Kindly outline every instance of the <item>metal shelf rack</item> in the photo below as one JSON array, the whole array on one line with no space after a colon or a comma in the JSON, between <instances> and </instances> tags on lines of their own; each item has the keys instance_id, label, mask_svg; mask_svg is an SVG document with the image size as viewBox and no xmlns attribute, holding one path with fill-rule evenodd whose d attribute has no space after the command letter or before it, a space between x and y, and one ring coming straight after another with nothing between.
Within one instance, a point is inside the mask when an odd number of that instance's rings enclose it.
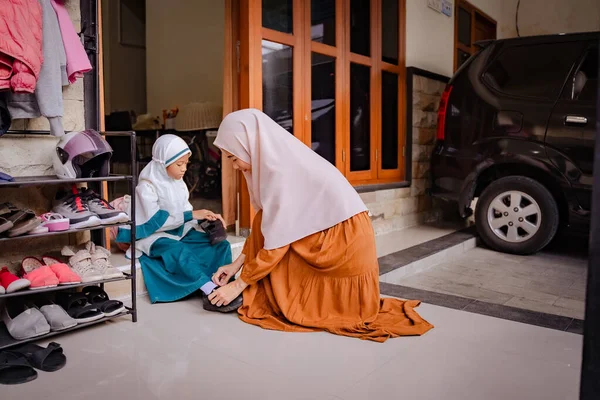
<instances>
[{"instance_id":1,"label":"metal shelf rack","mask_svg":"<svg viewBox=\"0 0 600 400\"><path fill-rule=\"evenodd\" d=\"M130 138L131 175L112 175L105 177L84 178L76 179L62 179L55 176L41 176L15 177L13 182L0 182L0 189L7 188L17 188L31 186L39 186L84 183L95 183L121 181L128 181L131 197L131 221L119 224L105 225L80 229L71 229L61 232L52 232L40 234L12 237L0 237L0 242L24 239L33 239L42 237L71 234L76 232L100 230L116 226L130 226L131 232L130 240L132 248L135 248L136 238L135 212L136 208L135 195L135 189L137 185L136 138L135 132L99 132L105 136L125 136ZM49 293L92 285L98 285L102 287L107 283L130 280L131 286L131 307L122 313L111 317L107 317L88 323L79 324L72 328L58 332L51 332L45 335L25 340L16 340L10 336L4 323L0 322L0 350L20 344L33 341L42 340L49 337L94 325L130 314L133 322L137 322L136 279L136 259L131 257L130 272L119 278L84 283L72 285L59 286L52 288L33 290L28 289L9 294L0 295L0 304L18 297L36 295L42 293ZM32 133L23 131L22 133Z\"/></svg>"}]
</instances>

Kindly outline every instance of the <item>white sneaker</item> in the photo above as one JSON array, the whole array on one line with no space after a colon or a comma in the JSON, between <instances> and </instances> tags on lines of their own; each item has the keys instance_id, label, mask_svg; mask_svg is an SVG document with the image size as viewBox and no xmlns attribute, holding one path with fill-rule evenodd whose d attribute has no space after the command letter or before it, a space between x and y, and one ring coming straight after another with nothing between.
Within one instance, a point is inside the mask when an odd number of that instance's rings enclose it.
<instances>
[{"instance_id":1,"label":"white sneaker","mask_svg":"<svg viewBox=\"0 0 600 400\"><path fill-rule=\"evenodd\" d=\"M112 266L109 257L111 254L109 250L100 246L97 246L91 241L86 244L86 248L91 255L92 262L94 266L95 270L102 274L103 279L113 279L123 277L124 275L120 270Z\"/></svg>"},{"instance_id":2,"label":"white sneaker","mask_svg":"<svg viewBox=\"0 0 600 400\"><path fill-rule=\"evenodd\" d=\"M90 253L87 249L76 251L72 248L66 245L61 252L63 256L70 256L69 264L73 271L79 275L83 283L87 283L102 280L104 276L94 268L92 261L92 257Z\"/></svg>"}]
</instances>

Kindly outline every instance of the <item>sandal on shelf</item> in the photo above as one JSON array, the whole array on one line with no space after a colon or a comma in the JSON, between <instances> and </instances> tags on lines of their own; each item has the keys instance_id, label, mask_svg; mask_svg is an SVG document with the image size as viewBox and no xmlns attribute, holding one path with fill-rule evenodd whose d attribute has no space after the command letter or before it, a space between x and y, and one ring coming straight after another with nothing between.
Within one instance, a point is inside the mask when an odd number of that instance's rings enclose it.
<instances>
[{"instance_id":1,"label":"sandal on shelf","mask_svg":"<svg viewBox=\"0 0 600 400\"><path fill-rule=\"evenodd\" d=\"M22 355L15 354L9 351L0 352L0 384L9 385L26 383L35 380L38 376L37 372L33 368Z\"/></svg>"},{"instance_id":2,"label":"sandal on shelf","mask_svg":"<svg viewBox=\"0 0 600 400\"><path fill-rule=\"evenodd\" d=\"M42 256L43 263L49 267L59 280L59 285L65 285L78 284L82 282L81 277L72 270L68 265L53 257L47 256Z\"/></svg>"},{"instance_id":3,"label":"sandal on shelf","mask_svg":"<svg viewBox=\"0 0 600 400\"><path fill-rule=\"evenodd\" d=\"M10 229L14 226L14 224L6 218L2 216L0 216L0 233L4 232Z\"/></svg>"},{"instance_id":4,"label":"sandal on shelf","mask_svg":"<svg viewBox=\"0 0 600 400\"><path fill-rule=\"evenodd\" d=\"M45 348L32 343L25 344L11 348L8 352L12 353L16 355L20 355L24 357L32 367L45 372L53 372L62 369L66 364L66 357L60 344L52 342Z\"/></svg>"},{"instance_id":5,"label":"sandal on shelf","mask_svg":"<svg viewBox=\"0 0 600 400\"><path fill-rule=\"evenodd\" d=\"M40 225L39 225L33 229L27 232L27 235L33 235L44 234L49 232L48 228L41 222L41 219L40 221Z\"/></svg>"},{"instance_id":6,"label":"sandal on shelf","mask_svg":"<svg viewBox=\"0 0 600 400\"><path fill-rule=\"evenodd\" d=\"M97 306L89 304L86 296L81 293L61 293L57 295L57 303L62 306L67 313L79 324L92 322L104 318L103 312L99 310Z\"/></svg>"},{"instance_id":7,"label":"sandal on shelf","mask_svg":"<svg viewBox=\"0 0 600 400\"><path fill-rule=\"evenodd\" d=\"M45 227L47 227L49 232L58 232L65 231L70 229L70 220L64 217L60 214L53 212L48 212L40 216L42 220Z\"/></svg>"},{"instance_id":8,"label":"sandal on shelf","mask_svg":"<svg viewBox=\"0 0 600 400\"><path fill-rule=\"evenodd\" d=\"M13 293L30 287L31 283L29 280L21 278L10 272L7 267L2 267L0 270L0 287L3 287L5 289L5 293Z\"/></svg>"},{"instance_id":9,"label":"sandal on shelf","mask_svg":"<svg viewBox=\"0 0 600 400\"><path fill-rule=\"evenodd\" d=\"M1 206L3 210L8 210L8 213L3 214L4 218L13 223L13 227L8 230L8 236L13 237L22 235L32 230L41 224L41 220L37 218L34 212L28 209L21 209L15 206L11 203L5 203Z\"/></svg>"},{"instance_id":10,"label":"sandal on shelf","mask_svg":"<svg viewBox=\"0 0 600 400\"><path fill-rule=\"evenodd\" d=\"M55 273L51 270L49 266L45 265L38 259L34 257L27 257L22 260L22 268L24 272L23 278L28 279L31 283L30 289L39 289L55 287L59 285L59 280Z\"/></svg>"},{"instance_id":11,"label":"sandal on shelf","mask_svg":"<svg viewBox=\"0 0 600 400\"><path fill-rule=\"evenodd\" d=\"M105 317L111 317L119 314L125 311L126 309L122 302L117 300L113 300L109 299L108 295L104 290L97 286L88 286L83 289L81 293L87 297L88 301L91 305L96 307L102 312Z\"/></svg>"}]
</instances>

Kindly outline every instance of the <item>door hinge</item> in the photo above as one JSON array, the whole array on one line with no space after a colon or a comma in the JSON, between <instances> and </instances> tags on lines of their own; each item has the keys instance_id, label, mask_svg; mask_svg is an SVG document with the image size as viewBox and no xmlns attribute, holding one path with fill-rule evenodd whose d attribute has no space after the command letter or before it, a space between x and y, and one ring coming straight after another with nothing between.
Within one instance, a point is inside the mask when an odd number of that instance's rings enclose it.
<instances>
[{"instance_id":1,"label":"door hinge","mask_svg":"<svg viewBox=\"0 0 600 400\"><path fill-rule=\"evenodd\" d=\"M345 151L346 150L342 149L342 162L345 162Z\"/></svg>"},{"instance_id":2,"label":"door hinge","mask_svg":"<svg viewBox=\"0 0 600 400\"><path fill-rule=\"evenodd\" d=\"M236 43L236 59L237 73L240 73L240 43L239 39Z\"/></svg>"},{"instance_id":3,"label":"door hinge","mask_svg":"<svg viewBox=\"0 0 600 400\"><path fill-rule=\"evenodd\" d=\"M375 156L377 162L378 160L378 149L375 150Z\"/></svg>"}]
</instances>

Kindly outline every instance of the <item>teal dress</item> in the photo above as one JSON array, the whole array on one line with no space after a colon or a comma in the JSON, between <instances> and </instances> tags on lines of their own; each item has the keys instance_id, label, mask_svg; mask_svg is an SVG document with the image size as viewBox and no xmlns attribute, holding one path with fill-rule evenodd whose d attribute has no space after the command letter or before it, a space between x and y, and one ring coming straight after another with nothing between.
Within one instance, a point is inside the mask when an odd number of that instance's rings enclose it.
<instances>
[{"instance_id":1,"label":"teal dress","mask_svg":"<svg viewBox=\"0 0 600 400\"><path fill-rule=\"evenodd\" d=\"M210 282L213 275L220 266L231 264L232 260L231 248L229 242L224 241L213 246L210 242L209 235L196 229L197 221L192 220L192 211L187 211L179 215L173 216L163 210L158 210L149 220L142 224L136 226L137 250L142 250L139 259L145 283L151 302L170 302L179 300L197 291L204 285ZM130 229L126 227L120 227L116 238L117 242L128 243L130 238Z\"/></svg>"},{"instance_id":2,"label":"teal dress","mask_svg":"<svg viewBox=\"0 0 600 400\"><path fill-rule=\"evenodd\" d=\"M198 290L205 284L211 281L212 276L220 266L232 263L232 254L229 242L225 241L212 246L206 233L192 229L179 241L167 238L160 238L152 244L149 255L141 255L140 260L145 283L152 303L161 302L169 302L181 299Z\"/></svg>"}]
</instances>

